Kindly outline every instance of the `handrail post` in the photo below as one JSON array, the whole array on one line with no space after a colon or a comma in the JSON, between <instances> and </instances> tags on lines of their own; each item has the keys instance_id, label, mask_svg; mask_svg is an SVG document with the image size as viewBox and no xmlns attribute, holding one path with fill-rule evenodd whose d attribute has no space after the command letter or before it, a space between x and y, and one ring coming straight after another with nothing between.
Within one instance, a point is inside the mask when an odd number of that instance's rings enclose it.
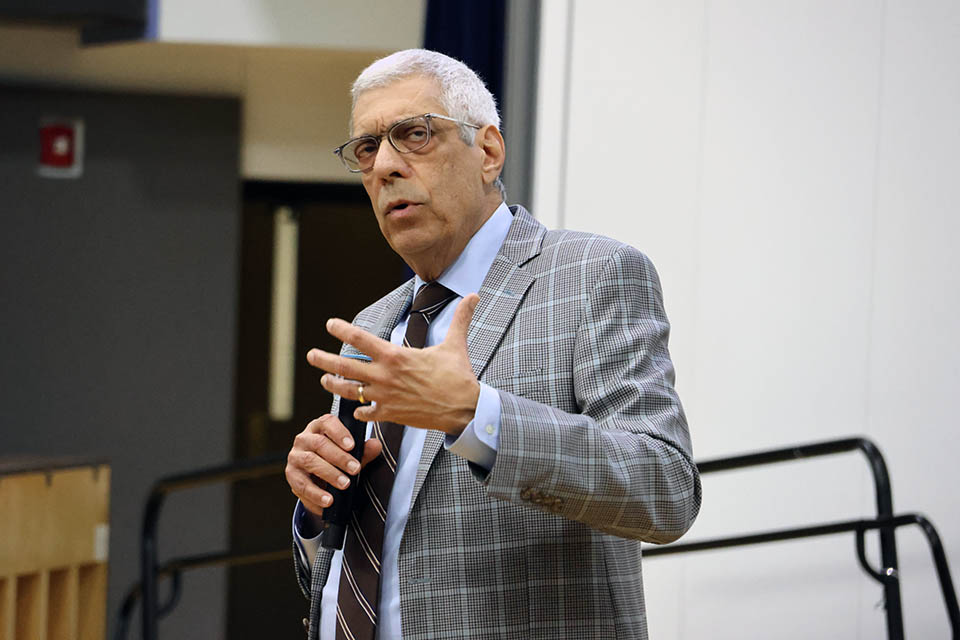
<instances>
[{"instance_id":1,"label":"handrail post","mask_svg":"<svg viewBox=\"0 0 960 640\"><path fill-rule=\"evenodd\" d=\"M887 632L889 640L903 640L904 632L897 551L894 525L879 527L879 536L881 563L880 573L883 575L884 603L887 621ZM872 441L866 438L859 438L859 447L870 463L875 486L878 520L894 518L890 479L883 455Z\"/></svg>"},{"instance_id":2,"label":"handrail post","mask_svg":"<svg viewBox=\"0 0 960 640\"><path fill-rule=\"evenodd\" d=\"M168 612L169 606L162 611L159 603L158 584L159 579L157 533L160 511L167 494L174 491L211 484L225 482L232 483L242 479L251 479L282 471L286 458L285 454L269 454L256 459L250 459L191 472L164 477L155 482L149 495L143 516L140 545L140 557L142 608L142 640L158 640L158 619ZM170 605L174 603L179 594L175 590ZM179 582L175 582L175 589L179 589Z\"/></svg>"},{"instance_id":3,"label":"handrail post","mask_svg":"<svg viewBox=\"0 0 960 640\"><path fill-rule=\"evenodd\" d=\"M914 520L926 535L940 583L942 595L946 604L954 640L960 639L960 609L946 557L940 537L932 523L922 515L915 515Z\"/></svg>"},{"instance_id":4,"label":"handrail post","mask_svg":"<svg viewBox=\"0 0 960 640\"><path fill-rule=\"evenodd\" d=\"M141 541L142 640L158 640L158 615L159 605L158 601L157 566L157 527L159 519L159 513L165 494L155 488L151 493L144 514Z\"/></svg>"}]
</instances>

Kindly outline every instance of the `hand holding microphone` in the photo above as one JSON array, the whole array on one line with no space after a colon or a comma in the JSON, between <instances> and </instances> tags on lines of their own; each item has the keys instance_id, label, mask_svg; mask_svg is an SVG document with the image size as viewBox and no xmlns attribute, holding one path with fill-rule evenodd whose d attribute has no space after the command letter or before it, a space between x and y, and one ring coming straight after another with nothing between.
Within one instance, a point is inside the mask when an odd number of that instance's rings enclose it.
<instances>
[{"instance_id":1,"label":"hand holding microphone","mask_svg":"<svg viewBox=\"0 0 960 640\"><path fill-rule=\"evenodd\" d=\"M321 545L326 548L342 550L346 531L353 510L354 500L359 484L359 472L345 489L331 487L327 490L332 494L333 503L324 509L322 517L324 526L321 536ZM339 400L338 417L343 426L347 428L354 443L354 447L350 453L358 462L362 461L366 437L367 423L356 419L353 414L358 407L368 403L364 400L361 384L358 401L342 397ZM367 355L347 355L346 357L366 362L372 361Z\"/></svg>"},{"instance_id":2,"label":"hand holding microphone","mask_svg":"<svg viewBox=\"0 0 960 640\"><path fill-rule=\"evenodd\" d=\"M365 442L367 423L353 419L353 411L362 403L341 397L338 416L328 414L311 421L301 433L297 435L288 457L285 473L288 483L305 508L314 516L312 520L303 524L305 533L312 530L322 534L321 543L325 546L342 544L342 530L350 519L352 491L357 487L360 467L379 456L382 450L381 443L375 439ZM366 356L347 356L363 361L370 361ZM325 532L330 528L328 521L334 523L330 533Z\"/></svg>"}]
</instances>

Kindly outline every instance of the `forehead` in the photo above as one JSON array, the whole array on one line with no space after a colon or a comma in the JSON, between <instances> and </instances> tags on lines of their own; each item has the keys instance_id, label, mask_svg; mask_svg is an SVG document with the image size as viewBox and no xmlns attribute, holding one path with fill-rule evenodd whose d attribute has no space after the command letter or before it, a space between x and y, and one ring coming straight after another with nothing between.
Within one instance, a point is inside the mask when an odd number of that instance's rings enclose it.
<instances>
[{"instance_id":1,"label":"forehead","mask_svg":"<svg viewBox=\"0 0 960 640\"><path fill-rule=\"evenodd\" d=\"M434 79L421 76L414 76L398 80L386 86L368 90L360 95L353 110L353 135L372 134L382 133L391 124L403 118L428 113L447 114L440 102L440 86Z\"/></svg>"}]
</instances>

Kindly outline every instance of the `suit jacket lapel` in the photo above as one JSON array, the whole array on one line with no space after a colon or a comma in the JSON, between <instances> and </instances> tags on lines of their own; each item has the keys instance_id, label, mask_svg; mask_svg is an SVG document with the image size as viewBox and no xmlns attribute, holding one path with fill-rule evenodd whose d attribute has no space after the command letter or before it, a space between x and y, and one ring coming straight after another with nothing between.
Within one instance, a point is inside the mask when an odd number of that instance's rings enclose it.
<instances>
[{"instance_id":1,"label":"suit jacket lapel","mask_svg":"<svg viewBox=\"0 0 960 640\"><path fill-rule=\"evenodd\" d=\"M412 302L414 280L411 279L385 296L378 305L379 314L373 314L369 319L363 318L356 318L353 324L379 337L384 340L389 341L393 330L407 312ZM343 353L358 354L358 350L350 344L344 345Z\"/></svg>"},{"instance_id":2,"label":"suit jacket lapel","mask_svg":"<svg viewBox=\"0 0 960 640\"><path fill-rule=\"evenodd\" d=\"M546 231L545 227L535 220L522 206L511 206L514 218L503 244L486 276L478 294L480 299L468 331L468 352L474 373L479 378L505 335L527 291L535 278L524 269L523 265L538 254ZM428 430L419 463L411 500L412 509L432 463L445 439L445 435L442 431Z\"/></svg>"},{"instance_id":3,"label":"suit jacket lapel","mask_svg":"<svg viewBox=\"0 0 960 640\"><path fill-rule=\"evenodd\" d=\"M408 311L412 303L414 280L411 279L389 294L385 301L387 306L381 322L376 326L372 328L377 335L382 339L390 341L392 331Z\"/></svg>"}]
</instances>

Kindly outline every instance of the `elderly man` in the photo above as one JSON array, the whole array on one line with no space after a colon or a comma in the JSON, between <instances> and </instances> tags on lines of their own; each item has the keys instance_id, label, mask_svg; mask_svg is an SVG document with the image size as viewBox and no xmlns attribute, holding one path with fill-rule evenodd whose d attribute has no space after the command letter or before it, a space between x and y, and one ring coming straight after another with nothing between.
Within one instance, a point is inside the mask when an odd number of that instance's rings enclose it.
<instances>
[{"instance_id":1,"label":"elderly man","mask_svg":"<svg viewBox=\"0 0 960 640\"><path fill-rule=\"evenodd\" d=\"M685 419L673 387L673 369L667 349L668 326L656 271L645 256L625 244L586 233L547 230L520 206L506 207L499 178L506 151L493 98L476 74L460 62L433 52L411 49L378 60L361 73L353 87L352 138L336 151L349 171L359 172L384 238L416 273L413 279L359 313L352 323L332 318L326 329L345 344L341 356L311 349L308 363L324 371L321 384L338 397L369 402L353 414L370 425L359 478L349 432L334 414L310 421L291 449L285 476L300 501L294 516L295 553L299 582L310 601L309 638L448 638L645 638L647 634L641 573L641 540L661 543L679 538L691 525L700 507L700 485ZM360 481L360 499L342 552L318 547L323 509L332 503L329 487L343 487ZM362 352L371 362L348 357Z\"/></svg>"}]
</instances>

